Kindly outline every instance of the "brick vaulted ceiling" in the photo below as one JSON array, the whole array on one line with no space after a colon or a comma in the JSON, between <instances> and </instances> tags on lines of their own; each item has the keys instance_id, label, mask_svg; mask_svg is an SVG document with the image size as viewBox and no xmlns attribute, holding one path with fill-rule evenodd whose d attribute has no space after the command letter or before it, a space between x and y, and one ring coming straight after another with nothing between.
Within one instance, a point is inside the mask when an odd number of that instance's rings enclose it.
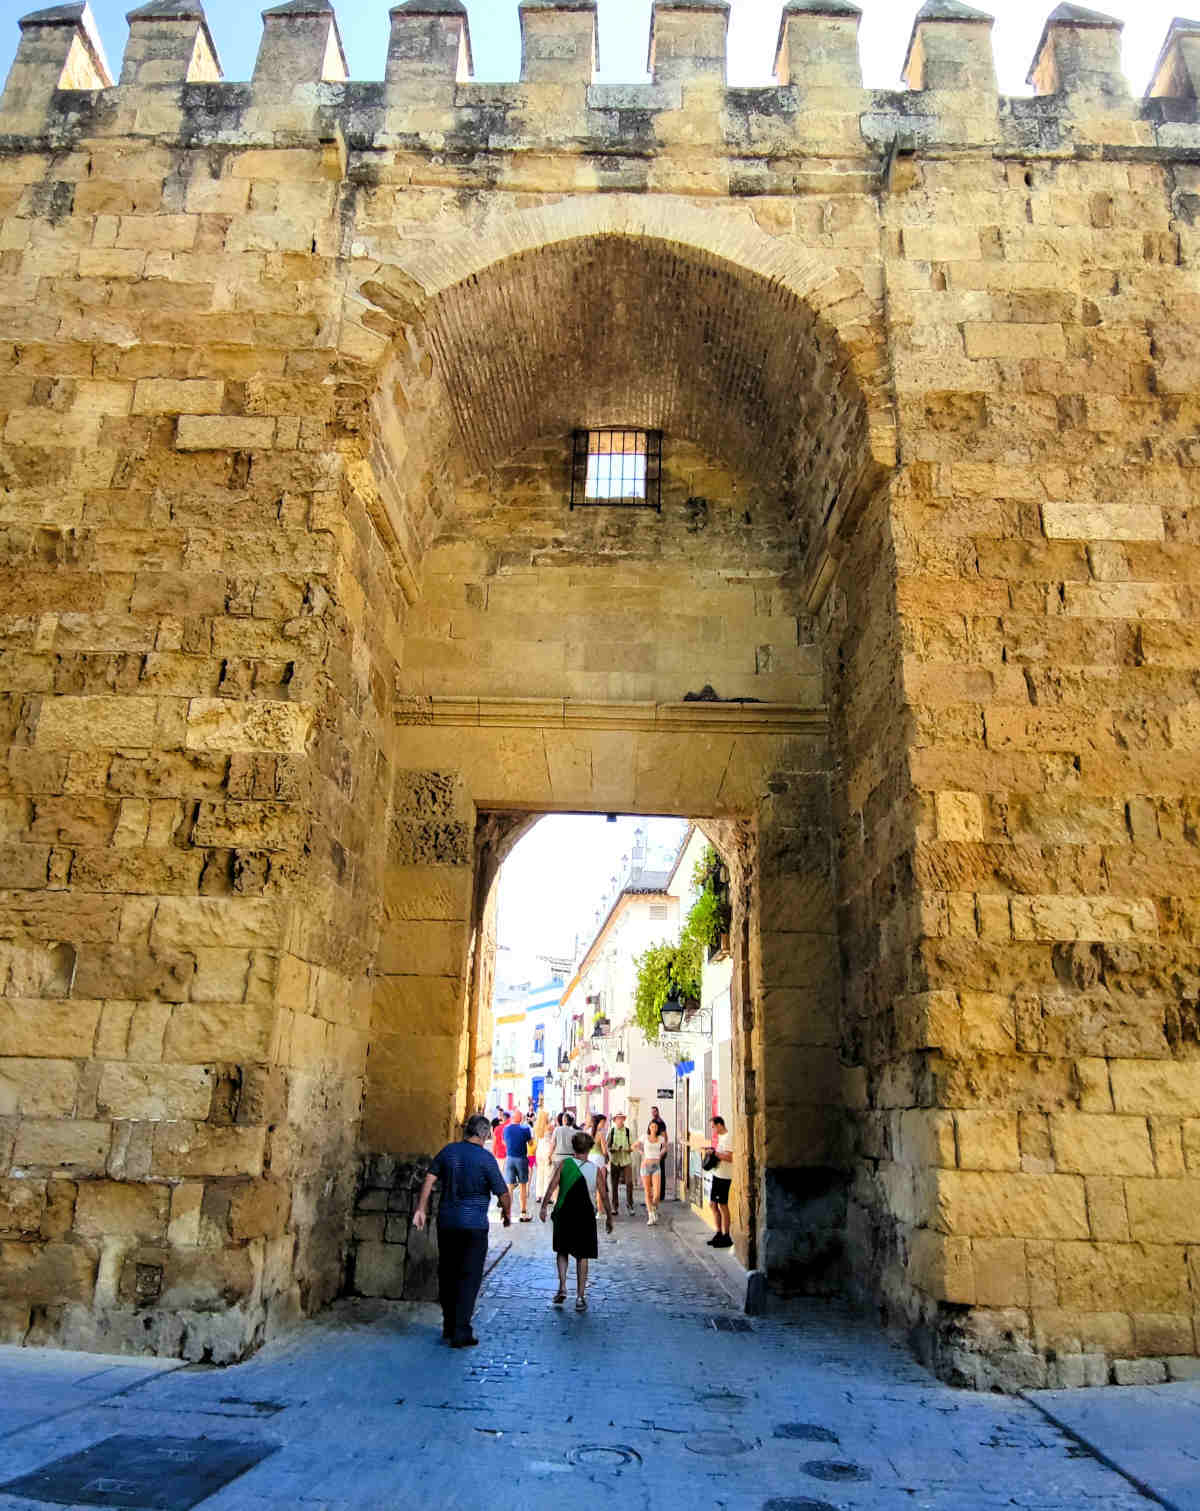
<instances>
[{"instance_id":1,"label":"brick vaulted ceiling","mask_svg":"<svg viewBox=\"0 0 1200 1511\"><path fill-rule=\"evenodd\" d=\"M684 436L778 492L786 510L817 525L860 462L866 445L866 411L836 339L793 294L710 254L622 236L600 236L514 256L448 289L430 309L428 330L467 451L482 469L500 463L533 441L578 427L636 425Z\"/></svg>"}]
</instances>

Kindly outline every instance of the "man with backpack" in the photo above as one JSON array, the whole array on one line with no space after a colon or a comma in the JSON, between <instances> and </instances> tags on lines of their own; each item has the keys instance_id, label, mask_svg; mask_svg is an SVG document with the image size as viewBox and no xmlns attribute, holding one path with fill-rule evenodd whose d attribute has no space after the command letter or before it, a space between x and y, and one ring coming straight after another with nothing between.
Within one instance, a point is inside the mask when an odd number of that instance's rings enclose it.
<instances>
[{"instance_id":1,"label":"man with backpack","mask_svg":"<svg viewBox=\"0 0 1200 1511\"><path fill-rule=\"evenodd\" d=\"M622 1185L626 1191L627 1212L634 1212L633 1168L633 1139L631 1130L626 1126L626 1113L617 1111L613 1118L613 1123L607 1139L612 1212L615 1217L619 1207L619 1193Z\"/></svg>"}]
</instances>

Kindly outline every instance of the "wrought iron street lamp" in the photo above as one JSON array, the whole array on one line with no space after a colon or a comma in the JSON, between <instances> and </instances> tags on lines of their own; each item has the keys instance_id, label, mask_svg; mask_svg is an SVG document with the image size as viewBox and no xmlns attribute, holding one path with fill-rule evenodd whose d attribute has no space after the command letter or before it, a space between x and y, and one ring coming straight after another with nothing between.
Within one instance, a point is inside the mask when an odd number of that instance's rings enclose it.
<instances>
[{"instance_id":1,"label":"wrought iron street lamp","mask_svg":"<svg viewBox=\"0 0 1200 1511\"><path fill-rule=\"evenodd\" d=\"M660 1021L664 1030L671 1033L679 1032L683 1023L684 1013L684 1007L677 988L672 987L665 1001L660 1009Z\"/></svg>"}]
</instances>

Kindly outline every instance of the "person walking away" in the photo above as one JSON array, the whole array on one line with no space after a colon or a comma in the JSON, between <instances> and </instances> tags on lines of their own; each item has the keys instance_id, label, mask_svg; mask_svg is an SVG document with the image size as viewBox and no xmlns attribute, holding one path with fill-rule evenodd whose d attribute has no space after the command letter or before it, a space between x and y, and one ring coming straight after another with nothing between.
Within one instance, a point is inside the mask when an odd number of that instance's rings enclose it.
<instances>
[{"instance_id":1,"label":"person walking away","mask_svg":"<svg viewBox=\"0 0 1200 1511\"><path fill-rule=\"evenodd\" d=\"M572 1139L576 1131L572 1114L565 1111L559 1115L557 1125L554 1131L551 1149L551 1175L572 1153Z\"/></svg>"},{"instance_id":2,"label":"person walking away","mask_svg":"<svg viewBox=\"0 0 1200 1511\"><path fill-rule=\"evenodd\" d=\"M633 1146L641 1153L640 1172L647 1205L647 1225L656 1225L658 1221L658 1210L661 1173L661 1163L665 1153L667 1143L664 1124L658 1119L652 1118L648 1125L646 1135Z\"/></svg>"},{"instance_id":3,"label":"person walking away","mask_svg":"<svg viewBox=\"0 0 1200 1511\"><path fill-rule=\"evenodd\" d=\"M553 1125L543 1103L539 1108L534 1128L535 1152L534 1177L535 1199L539 1201L544 1194L549 1177L550 1157L552 1141Z\"/></svg>"},{"instance_id":4,"label":"person walking away","mask_svg":"<svg viewBox=\"0 0 1200 1511\"><path fill-rule=\"evenodd\" d=\"M598 1185L607 1191L607 1173L608 1159L607 1136L608 1120L606 1114L599 1113L592 1115L590 1131L593 1144L588 1156L589 1161L596 1166L598 1173ZM598 1195L596 1201L597 1215L601 1210L601 1201Z\"/></svg>"},{"instance_id":5,"label":"person walking away","mask_svg":"<svg viewBox=\"0 0 1200 1511\"><path fill-rule=\"evenodd\" d=\"M553 1215L553 1243L558 1275L558 1288L553 1298L553 1305L565 1303L569 1260L573 1256L576 1262L576 1311L581 1312L587 1308L586 1292L589 1262L598 1252L595 1203L598 1195L606 1218L606 1232L611 1234L613 1226L606 1185L599 1177L599 1168L587 1158L593 1142L586 1131L574 1131L572 1138L572 1152L556 1169L539 1210L541 1221L546 1222L546 1209L552 1197L556 1197Z\"/></svg>"},{"instance_id":6,"label":"person walking away","mask_svg":"<svg viewBox=\"0 0 1200 1511\"><path fill-rule=\"evenodd\" d=\"M514 1187L520 1186L520 1222L532 1221L528 1209L529 1155L530 1146L533 1140L533 1130L526 1122L513 1120L505 1125L501 1131L505 1147L504 1177L511 1196Z\"/></svg>"},{"instance_id":7,"label":"person walking away","mask_svg":"<svg viewBox=\"0 0 1200 1511\"><path fill-rule=\"evenodd\" d=\"M731 1248L729 1197L732 1175L733 1141L722 1116L715 1115L711 1118L712 1138L711 1146L718 1163L711 1180L710 1201L718 1232L707 1243L714 1248Z\"/></svg>"},{"instance_id":8,"label":"person walking away","mask_svg":"<svg viewBox=\"0 0 1200 1511\"><path fill-rule=\"evenodd\" d=\"M650 1119L660 1123L664 1142L663 1155L659 1165L659 1171L657 1179L657 1199L660 1204L663 1199L664 1194L670 1142L666 1122L657 1106L652 1106L650 1110Z\"/></svg>"},{"instance_id":9,"label":"person walking away","mask_svg":"<svg viewBox=\"0 0 1200 1511\"><path fill-rule=\"evenodd\" d=\"M613 1118L613 1126L607 1139L611 1196L611 1205L614 1217L619 1209L619 1196L622 1186L626 1193L627 1212L632 1213L634 1209L633 1184L633 1137L626 1124L626 1113L617 1111Z\"/></svg>"},{"instance_id":10,"label":"person walking away","mask_svg":"<svg viewBox=\"0 0 1200 1511\"><path fill-rule=\"evenodd\" d=\"M502 1166L506 1155L503 1134L503 1130L507 1126L509 1115L502 1111L497 1118L493 1120L491 1125L492 1139L492 1151L498 1163Z\"/></svg>"},{"instance_id":11,"label":"person walking away","mask_svg":"<svg viewBox=\"0 0 1200 1511\"><path fill-rule=\"evenodd\" d=\"M413 1216L413 1227L420 1232L426 1227L429 1201L435 1183L442 1187L437 1222L439 1293L443 1316L442 1338L456 1348L472 1347L479 1342L470 1328L488 1248L488 1210L491 1195L496 1195L506 1228L511 1221L511 1195L486 1144L491 1127L486 1116L478 1113L467 1120L462 1140L445 1146L434 1159L424 1180Z\"/></svg>"}]
</instances>

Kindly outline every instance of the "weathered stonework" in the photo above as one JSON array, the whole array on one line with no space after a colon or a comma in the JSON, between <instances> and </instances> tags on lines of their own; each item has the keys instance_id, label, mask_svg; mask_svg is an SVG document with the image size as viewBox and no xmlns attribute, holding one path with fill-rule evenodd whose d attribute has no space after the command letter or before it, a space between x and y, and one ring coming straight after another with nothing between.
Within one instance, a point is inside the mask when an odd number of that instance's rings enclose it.
<instances>
[{"instance_id":1,"label":"weathered stonework","mask_svg":"<svg viewBox=\"0 0 1200 1511\"><path fill-rule=\"evenodd\" d=\"M678 812L704 824L732 870L741 1257L786 1286L872 1300L946 1377L979 1386L1154 1378L1200 1343L1200 529L1197 29L1177 23L1144 101L1118 75L1115 22L1067 5L1049 18L1025 100L997 96L987 16L937 0L917 16L903 93L861 88L855 8L841 0L788 0L775 89L727 89L720 0L658 1L649 86L592 84L595 10L583 0L525 0L521 82L472 84L466 14L456 0L410 0L394 9L383 84L347 81L333 11L305 5L269 11L252 82L225 84L199 7L158 0L136 12L116 85L77 5L28 16L0 109L0 710L0 1320L7 1339L228 1360L339 1292L423 1294L430 1256L414 1254L406 1219L422 1163L485 1086L495 875L506 849L539 812ZM613 423L664 430L663 512L567 509L569 431Z\"/></svg>"}]
</instances>

